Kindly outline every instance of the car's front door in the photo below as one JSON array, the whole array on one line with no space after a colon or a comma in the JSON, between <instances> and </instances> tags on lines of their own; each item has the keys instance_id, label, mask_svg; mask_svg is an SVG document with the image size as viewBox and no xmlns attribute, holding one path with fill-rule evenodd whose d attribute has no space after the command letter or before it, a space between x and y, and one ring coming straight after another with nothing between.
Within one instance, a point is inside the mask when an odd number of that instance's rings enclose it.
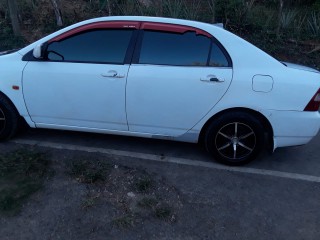
<instances>
[{"instance_id":1,"label":"car's front door","mask_svg":"<svg viewBox=\"0 0 320 240\"><path fill-rule=\"evenodd\" d=\"M143 23L141 27L143 30L143 36L138 43L138 50L133 63L130 68L127 86L127 114L129 129L130 131L171 136L178 136L185 133L201 120L222 97L227 90L232 80L232 64L227 55L222 49L220 45L209 34L191 28L180 26L151 23Z\"/></svg>"},{"instance_id":2,"label":"car's front door","mask_svg":"<svg viewBox=\"0 0 320 240\"><path fill-rule=\"evenodd\" d=\"M105 24L101 23L86 26L79 30L75 30L71 33L67 32L64 37L59 36L50 41L47 49L48 57L42 61L29 61L23 73L23 89L26 105L31 118L38 126L49 127L59 126L100 129L128 131L125 107L125 88L128 71L130 64L126 59L130 59L133 49L129 47L134 42L135 29L139 27L138 23L134 23L110 22Z\"/></svg>"}]
</instances>

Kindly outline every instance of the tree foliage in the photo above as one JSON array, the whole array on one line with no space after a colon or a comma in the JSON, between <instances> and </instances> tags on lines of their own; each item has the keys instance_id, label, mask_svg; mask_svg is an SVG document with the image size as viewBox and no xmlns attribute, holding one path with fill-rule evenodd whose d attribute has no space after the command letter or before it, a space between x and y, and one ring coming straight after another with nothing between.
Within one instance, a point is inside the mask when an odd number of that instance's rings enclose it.
<instances>
[{"instance_id":1,"label":"tree foliage","mask_svg":"<svg viewBox=\"0 0 320 240\"><path fill-rule=\"evenodd\" d=\"M306 39L320 39L319 29L320 21L320 0L0 0L0 33L2 34L9 29L17 35L20 35L20 28L23 33L23 37L30 41L32 41L65 26L87 19L95 17L115 15L140 15L173 17L198 20L211 23L218 22L223 23L226 28L238 34L242 35L247 32L255 33L260 32L268 35L272 34L281 38ZM9 3L16 3L16 8L8 5Z\"/></svg>"}]
</instances>

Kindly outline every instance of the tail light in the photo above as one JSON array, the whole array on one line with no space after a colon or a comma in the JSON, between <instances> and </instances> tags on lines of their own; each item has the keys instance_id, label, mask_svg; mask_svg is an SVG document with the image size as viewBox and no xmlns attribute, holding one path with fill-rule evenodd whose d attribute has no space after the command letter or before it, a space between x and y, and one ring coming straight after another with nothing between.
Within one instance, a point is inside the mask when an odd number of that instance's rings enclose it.
<instances>
[{"instance_id":1,"label":"tail light","mask_svg":"<svg viewBox=\"0 0 320 240\"><path fill-rule=\"evenodd\" d=\"M313 97L305 108L304 111L318 111L320 107L320 88L315 95Z\"/></svg>"}]
</instances>

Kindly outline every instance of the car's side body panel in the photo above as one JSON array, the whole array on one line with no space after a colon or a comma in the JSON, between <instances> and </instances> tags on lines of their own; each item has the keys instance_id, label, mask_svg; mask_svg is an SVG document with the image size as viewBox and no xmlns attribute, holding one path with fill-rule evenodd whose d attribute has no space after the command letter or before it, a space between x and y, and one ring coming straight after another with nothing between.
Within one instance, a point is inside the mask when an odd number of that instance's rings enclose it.
<instances>
[{"instance_id":1,"label":"car's side body panel","mask_svg":"<svg viewBox=\"0 0 320 240\"><path fill-rule=\"evenodd\" d=\"M177 137L185 133L195 125L201 118L205 116L222 97L227 90L232 80L232 68L192 67L145 65L135 64L130 67L130 72L127 85L127 111L129 130L135 132L139 132L155 134L160 134ZM201 81L201 79L205 79L212 74L225 82L219 82Z\"/></svg>"},{"instance_id":2,"label":"car's side body panel","mask_svg":"<svg viewBox=\"0 0 320 240\"><path fill-rule=\"evenodd\" d=\"M300 145L308 143L314 136L316 136L319 130L320 124L319 120L320 116L319 112L308 112L286 111L274 111L270 110L264 112L267 116L274 128L274 150L278 147L291 146Z\"/></svg>"},{"instance_id":3,"label":"car's side body panel","mask_svg":"<svg viewBox=\"0 0 320 240\"><path fill-rule=\"evenodd\" d=\"M125 89L126 81L129 65L113 65L51 62L29 62L24 71L23 82L23 90L27 107L31 118L37 124L43 124L58 125L118 130L124 131L128 130L125 107ZM101 75L106 74L111 70L116 72L123 77L119 78L107 77Z\"/></svg>"}]
</instances>

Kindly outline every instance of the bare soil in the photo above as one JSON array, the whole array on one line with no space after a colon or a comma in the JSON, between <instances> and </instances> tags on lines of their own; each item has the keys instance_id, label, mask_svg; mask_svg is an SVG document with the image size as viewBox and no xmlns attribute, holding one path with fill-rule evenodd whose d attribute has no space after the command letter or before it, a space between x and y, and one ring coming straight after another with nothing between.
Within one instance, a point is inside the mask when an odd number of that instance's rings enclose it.
<instances>
[{"instance_id":1,"label":"bare soil","mask_svg":"<svg viewBox=\"0 0 320 240\"><path fill-rule=\"evenodd\" d=\"M0 240L11 240L28 239L32 240L61 239L202 239L221 239L225 240L244 239L268 240L273 239L308 240L320 239L319 225L320 221L319 209L320 187L318 183L269 176L241 173L168 163L129 158L111 157L107 155L40 148L34 146L34 150L45 152L51 162L50 168L55 174L49 175L42 188L25 201L20 212L13 216L0 215ZM274 165L281 164L287 158L288 164L294 164L297 159L304 165L310 165L313 169L317 169L317 141L311 145L313 151L294 151L290 156L290 151L286 151L270 160ZM13 143L0 143L0 154L24 147ZM60 132L61 142L74 143L85 135L78 134L71 138L63 139L64 132ZM95 135L87 133L85 141L89 147ZM119 144L116 137L110 136L110 145ZM286 166L283 170L289 171L290 167ZM134 140L130 139L130 144L134 145ZM44 140L49 136L45 133ZM144 141L145 147L150 146ZM109 145L104 141L104 147ZM40 141L34 136L35 141Z\"/></svg>"},{"instance_id":2,"label":"bare soil","mask_svg":"<svg viewBox=\"0 0 320 240\"><path fill-rule=\"evenodd\" d=\"M143 169L130 167L115 164L115 160L98 154L85 154L81 152L59 151L34 147L35 151L45 152L50 157L51 168L54 172L53 176L49 177L45 183L44 188L33 195L24 204L20 212L11 217L4 213L0 217L0 235L2 240L17 239L120 239L142 239L146 236L161 238L169 235L173 236L175 225L180 221L179 214L184 205L182 196L177 189L156 173L150 173ZM7 144L0 148L6 152L15 150L19 146ZM102 166L107 166L106 171L96 179L94 175ZM79 164L86 167L81 170Z\"/></svg>"}]
</instances>

